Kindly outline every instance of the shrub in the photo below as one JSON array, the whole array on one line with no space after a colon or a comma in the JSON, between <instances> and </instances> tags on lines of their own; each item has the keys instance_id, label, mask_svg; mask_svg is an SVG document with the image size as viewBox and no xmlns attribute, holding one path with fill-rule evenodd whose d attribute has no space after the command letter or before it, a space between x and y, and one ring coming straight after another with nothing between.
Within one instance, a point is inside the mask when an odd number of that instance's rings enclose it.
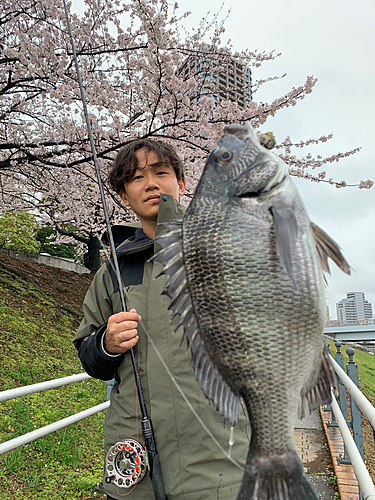
<instances>
[{"instance_id":1,"label":"shrub","mask_svg":"<svg viewBox=\"0 0 375 500\"><path fill-rule=\"evenodd\" d=\"M25 212L5 212L0 217L0 247L24 253L38 253L40 249L41 244L36 238L39 229L38 226L35 215Z\"/></svg>"}]
</instances>

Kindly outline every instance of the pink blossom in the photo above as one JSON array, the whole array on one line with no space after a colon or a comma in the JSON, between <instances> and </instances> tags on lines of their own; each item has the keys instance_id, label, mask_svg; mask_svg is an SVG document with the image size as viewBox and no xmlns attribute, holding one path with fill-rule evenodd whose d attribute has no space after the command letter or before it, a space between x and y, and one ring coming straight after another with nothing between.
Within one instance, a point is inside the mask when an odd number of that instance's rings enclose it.
<instances>
[{"instance_id":1,"label":"pink blossom","mask_svg":"<svg viewBox=\"0 0 375 500\"><path fill-rule=\"evenodd\" d=\"M176 147L185 163L188 189L184 204L190 201L208 154L228 123L250 121L255 129L262 126L281 109L296 105L314 89L317 79L309 75L305 82L269 103L252 102L244 109L235 102L224 99L219 103L207 76L225 70L227 64L234 61L243 67L255 68L278 57L280 53L253 50L235 51L230 41L224 44L221 40L225 27L219 16L204 19L189 33L182 28L182 22L190 13L179 13L177 4L171 5L165 0L117 0L105 3L87 0L83 15L71 13L72 31L75 38L86 99L101 171L105 180L113 159L121 147L137 137L151 137L168 141ZM0 152L0 209L29 210L37 213L41 220L64 227L74 228L78 235L101 234L104 224L92 163L92 158L63 10L52 0L3 0L2 56L0 60L1 101L0 128L2 148ZM331 134L315 139L293 140L288 136L276 146L279 156L288 164L291 175L317 182L327 182L343 188L345 181L326 180L326 166L358 152L359 148L325 157L310 153L295 154L304 148L326 142L332 138ZM134 217L106 187L109 212L114 223ZM202 63L202 67L191 72L185 78L181 70L190 58ZM255 81L253 87L254 95L259 86L282 76ZM369 180L358 183L360 189L368 189L374 184ZM121 21L126 11L128 24Z\"/></svg>"}]
</instances>

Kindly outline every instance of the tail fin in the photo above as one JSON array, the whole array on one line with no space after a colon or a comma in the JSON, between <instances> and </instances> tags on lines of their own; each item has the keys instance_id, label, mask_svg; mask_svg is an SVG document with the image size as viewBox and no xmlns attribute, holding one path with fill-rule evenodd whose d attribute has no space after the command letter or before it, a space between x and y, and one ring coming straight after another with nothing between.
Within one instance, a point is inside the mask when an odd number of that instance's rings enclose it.
<instances>
[{"instance_id":1,"label":"tail fin","mask_svg":"<svg viewBox=\"0 0 375 500\"><path fill-rule=\"evenodd\" d=\"M277 456L267 457L252 454L250 450L245 468L245 470L237 500L319 500L306 474L296 451L290 451L282 455Z\"/></svg>"}]
</instances>

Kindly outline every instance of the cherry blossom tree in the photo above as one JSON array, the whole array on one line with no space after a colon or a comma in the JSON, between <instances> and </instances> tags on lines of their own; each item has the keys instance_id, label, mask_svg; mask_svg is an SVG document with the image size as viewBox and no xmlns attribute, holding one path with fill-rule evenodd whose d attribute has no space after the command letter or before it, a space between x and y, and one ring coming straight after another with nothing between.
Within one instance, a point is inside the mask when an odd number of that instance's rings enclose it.
<instances>
[{"instance_id":1,"label":"cherry blossom tree","mask_svg":"<svg viewBox=\"0 0 375 500\"><path fill-rule=\"evenodd\" d=\"M187 201L191 197L208 153L221 135L225 124L250 120L254 128L258 128L280 109L295 105L313 90L316 80L309 76L302 85L270 103L247 102L243 107L231 100L220 100L211 76L227 70L228 65L235 63L244 70L249 66L255 71L264 61L274 59L278 54L247 50L237 53L229 43L223 44L224 23L215 16L210 20L204 19L192 33L181 29L187 13L180 14L177 4L171 6L166 0L86 0L83 14L71 13L71 20L97 154L104 179L118 150L135 138L153 138L168 141L177 148L185 163L188 184ZM62 4L48 0L3 0L0 18L0 89L1 101L0 124L0 209L33 210L46 222L53 225L64 238L72 238L81 243L88 253L86 263L94 272L98 265L99 238L105 227L95 179L92 158ZM278 147L278 154L289 164L291 174L321 182L330 182L341 188L346 182L326 178L325 165L357 152L355 150L325 158L308 156L299 158L291 150L308 145L310 141L293 144L288 136ZM129 219L133 216L106 187L110 215L114 224ZM190 60L200 61L188 74L182 70ZM360 181L359 188L371 188L372 181ZM268 80L253 83L253 94L262 85ZM312 141L321 143L330 139L328 135Z\"/></svg>"}]
</instances>

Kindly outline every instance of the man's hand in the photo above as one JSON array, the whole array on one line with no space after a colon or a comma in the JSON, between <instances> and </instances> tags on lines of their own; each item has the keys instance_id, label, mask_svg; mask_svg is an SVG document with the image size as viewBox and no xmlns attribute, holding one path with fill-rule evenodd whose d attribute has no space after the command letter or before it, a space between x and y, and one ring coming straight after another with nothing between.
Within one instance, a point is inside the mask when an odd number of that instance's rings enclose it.
<instances>
[{"instance_id":1,"label":"man's hand","mask_svg":"<svg viewBox=\"0 0 375 500\"><path fill-rule=\"evenodd\" d=\"M124 353L136 345L139 339L137 329L138 323L141 319L135 309L132 309L128 312L123 312L112 315L108 321L107 330L103 340L104 349L109 354L119 354Z\"/></svg>"}]
</instances>

